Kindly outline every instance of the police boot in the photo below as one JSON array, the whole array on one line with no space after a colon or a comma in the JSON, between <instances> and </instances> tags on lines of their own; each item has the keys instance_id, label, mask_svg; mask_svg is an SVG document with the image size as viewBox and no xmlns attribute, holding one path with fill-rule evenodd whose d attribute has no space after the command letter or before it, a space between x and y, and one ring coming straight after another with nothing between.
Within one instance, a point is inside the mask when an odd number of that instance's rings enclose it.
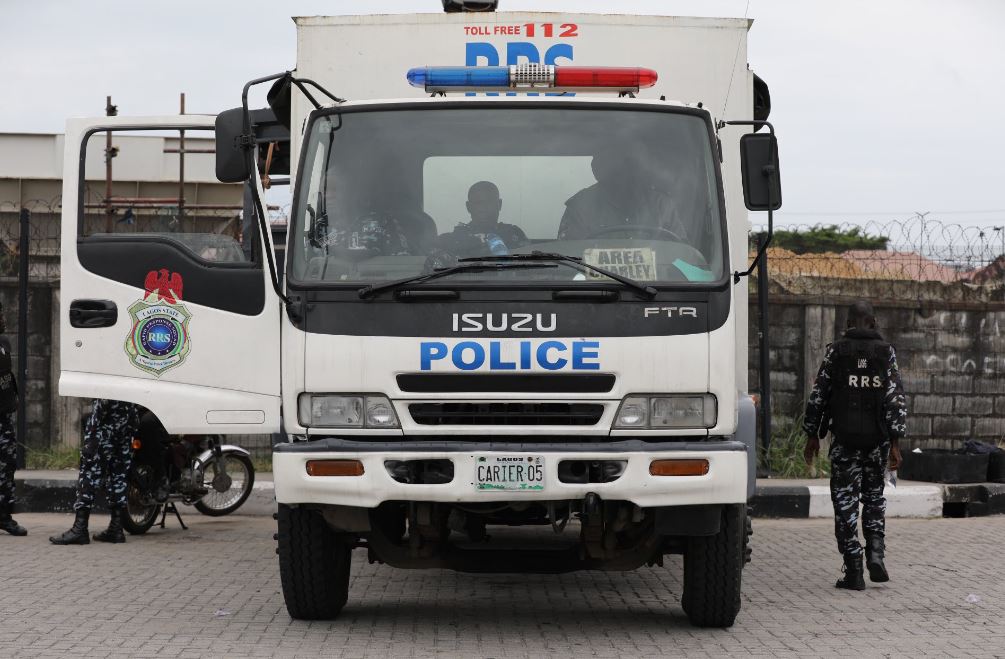
<instances>
[{"instance_id":1,"label":"police boot","mask_svg":"<svg viewBox=\"0 0 1005 659\"><path fill-rule=\"evenodd\" d=\"M73 525L69 530L58 536L49 537L50 542L57 545L85 545L90 543L88 532L89 509L78 509L75 514L75 519Z\"/></svg>"},{"instance_id":2,"label":"police boot","mask_svg":"<svg viewBox=\"0 0 1005 659\"><path fill-rule=\"evenodd\" d=\"M112 508L110 511L111 515L108 528L104 531L93 535L93 539L100 542L113 543L125 543L126 541L123 531L122 520L122 516L125 511L121 508Z\"/></svg>"},{"instance_id":3,"label":"police boot","mask_svg":"<svg viewBox=\"0 0 1005 659\"><path fill-rule=\"evenodd\" d=\"M866 537L866 566L868 570L871 582L881 583L889 581L889 576L884 564L885 547L884 536L873 535Z\"/></svg>"},{"instance_id":4,"label":"police boot","mask_svg":"<svg viewBox=\"0 0 1005 659\"><path fill-rule=\"evenodd\" d=\"M14 536L27 536L27 530L16 522L11 515L11 508L10 504L0 507L0 530L4 531Z\"/></svg>"},{"instance_id":5,"label":"police boot","mask_svg":"<svg viewBox=\"0 0 1005 659\"><path fill-rule=\"evenodd\" d=\"M853 556L845 554L843 570L845 574L844 577L836 582L836 587L841 589L856 590L860 591L865 589L865 584L863 570L863 563L861 555Z\"/></svg>"}]
</instances>

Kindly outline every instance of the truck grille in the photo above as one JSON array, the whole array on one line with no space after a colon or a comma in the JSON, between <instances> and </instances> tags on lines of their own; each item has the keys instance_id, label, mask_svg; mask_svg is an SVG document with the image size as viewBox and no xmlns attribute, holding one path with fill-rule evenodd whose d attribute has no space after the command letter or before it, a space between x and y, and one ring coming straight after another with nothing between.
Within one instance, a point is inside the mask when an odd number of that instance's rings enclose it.
<instances>
[{"instance_id":1,"label":"truck grille","mask_svg":"<svg viewBox=\"0 0 1005 659\"><path fill-rule=\"evenodd\" d=\"M409 411L415 423L423 425L483 425L500 426L523 425L562 425L585 426L596 425L602 417L604 409L603 404L577 403L549 403L527 402L516 403L500 402L476 403L413 403L409 405Z\"/></svg>"}]
</instances>

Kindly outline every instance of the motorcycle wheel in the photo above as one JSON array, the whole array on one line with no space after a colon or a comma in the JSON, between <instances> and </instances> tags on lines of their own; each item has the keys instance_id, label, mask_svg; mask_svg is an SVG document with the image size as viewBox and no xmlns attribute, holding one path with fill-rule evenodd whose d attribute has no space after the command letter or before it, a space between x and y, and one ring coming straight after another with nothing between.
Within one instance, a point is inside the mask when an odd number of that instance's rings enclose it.
<instances>
[{"instance_id":1,"label":"motorcycle wheel","mask_svg":"<svg viewBox=\"0 0 1005 659\"><path fill-rule=\"evenodd\" d=\"M161 509L160 504L144 504L144 493L136 486L136 481L142 481L144 474L139 473L140 470L149 470L147 466L140 466L130 476L127 497L126 513L122 519L123 528L132 535L142 535L152 527Z\"/></svg>"},{"instance_id":2,"label":"motorcycle wheel","mask_svg":"<svg viewBox=\"0 0 1005 659\"><path fill-rule=\"evenodd\" d=\"M209 458L204 467L203 485L210 491L194 504L195 508L204 515L215 517L228 515L237 510L247 499L250 495L254 484L255 472L251 460L245 455L234 453L223 453L222 458L225 462L227 475L232 479L229 488L221 492L216 490L213 485L214 478L217 473L217 460L215 456Z\"/></svg>"}]
</instances>

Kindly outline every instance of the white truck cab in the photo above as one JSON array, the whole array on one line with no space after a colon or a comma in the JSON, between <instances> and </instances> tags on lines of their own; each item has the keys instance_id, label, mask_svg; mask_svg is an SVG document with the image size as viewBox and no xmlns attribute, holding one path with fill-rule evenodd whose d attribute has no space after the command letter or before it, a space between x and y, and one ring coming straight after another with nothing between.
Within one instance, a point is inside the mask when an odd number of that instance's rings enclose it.
<instances>
[{"instance_id":1,"label":"white truck cab","mask_svg":"<svg viewBox=\"0 0 1005 659\"><path fill-rule=\"evenodd\" d=\"M775 141L770 131L743 136L743 161L722 145L729 128L704 105L643 95L663 74L653 66L580 66L532 62L482 66L408 66L395 73L422 94L387 100L340 100L338 57L319 59L317 42L333 29L351 46L372 23L300 18L302 58L297 73L269 77L274 118L291 129L295 160L285 269L280 285L266 223L251 226L253 248L225 260L180 225L161 230L104 232L88 223L83 204L64 203L62 361L60 394L128 399L152 410L170 432L271 433L283 425L291 440L274 447L280 570L288 610L294 618L332 619L346 603L351 550L366 549L370 559L403 568L435 567L480 572L556 572L582 569L625 570L661 563L666 554L684 554L684 610L695 625L729 626L737 615L749 527L746 504L753 490L754 412L738 373L745 373L747 222L743 207L772 211L780 202ZM246 105L212 120L204 117L72 121L68 124L66 170L64 200L81 199L88 140L99 133L152 126L217 131L217 175L226 182L248 181L262 213L258 123ZM601 25L603 17L495 14L385 18L392 33L401 19L417 30L466 27L473 36L500 25L553 25L578 35ZM656 23L657 34L700 42L702 23ZM732 119L759 128L750 104ZM738 97L749 100L751 79L744 69ZM729 58L720 52L718 74L730 72Z\"/></svg>"}]
</instances>

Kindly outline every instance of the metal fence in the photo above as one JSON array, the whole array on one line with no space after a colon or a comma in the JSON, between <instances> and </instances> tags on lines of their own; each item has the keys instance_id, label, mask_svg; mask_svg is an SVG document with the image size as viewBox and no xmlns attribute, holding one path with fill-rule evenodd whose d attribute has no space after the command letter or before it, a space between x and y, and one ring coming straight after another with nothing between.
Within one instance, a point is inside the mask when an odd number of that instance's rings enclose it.
<instances>
[{"instance_id":1,"label":"metal fence","mask_svg":"<svg viewBox=\"0 0 1005 659\"><path fill-rule=\"evenodd\" d=\"M838 295L855 293L852 280L888 281L903 284L918 283L964 284L993 288L1002 286L1005 270L1005 226L968 226L931 219L919 215L905 220L877 222L785 226L775 228L775 238L768 252L769 274L771 280L781 283L794 292ZM750 244L751 255L756 250L756 233L765 231L765 227L757 227ZM858 237L857 241L842 242L841 236ZM814 242L806 239L812 234L821 239Z\"/></svg>"},{"instance_id":2,"label":"metal fence","mask_svg":"<svg viewBox=\"0 0 1005 659\"><path fill-rule=\"evenodd\" d=\"M30 234L28 242L29 262L29 279L33 281L58 279L59 273L60 227L60 198L51 199L39 199L29 200L21 204L11 201L0 200L0 277L17 277L18 272L20 229L20 213L23 207L31 212Z\"/></svg>"}]
</instances>

